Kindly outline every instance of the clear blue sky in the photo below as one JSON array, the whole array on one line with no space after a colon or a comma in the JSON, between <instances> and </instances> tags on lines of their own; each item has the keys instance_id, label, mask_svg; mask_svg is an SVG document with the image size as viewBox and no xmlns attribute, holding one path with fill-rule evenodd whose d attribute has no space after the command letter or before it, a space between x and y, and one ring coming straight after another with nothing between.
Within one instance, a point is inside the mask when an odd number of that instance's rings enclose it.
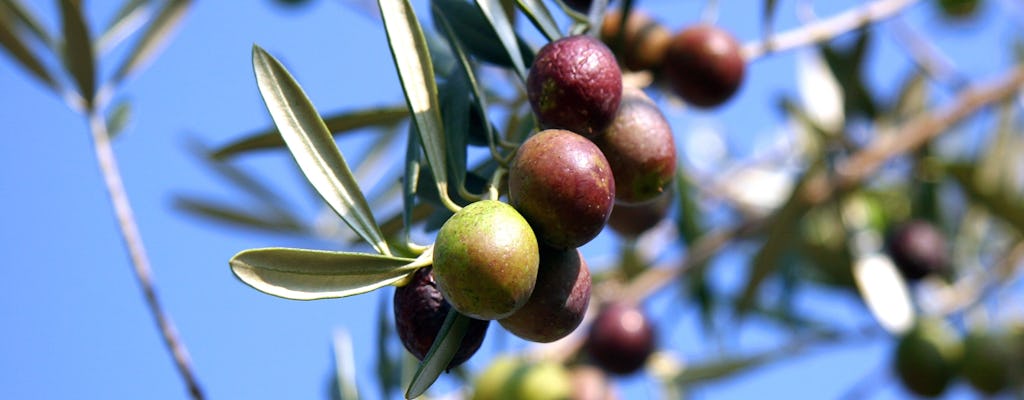
<instances>
[{"instance_id":1,"label":"clear blue sky","mask_svg":"<svg viewBox=\"0 0 1024 400\"><path fill-rule=\"evenodd\" d=\"M159 293L190 350L202 386L210 399L324 399L331 367L330 339L333 329L346 328L354 337L359 380L365 398L378 398L373 360L375 315L381 296L391 297L391 288L342 300L295 302L264 295L235 280L226 262L235 252L253 247L296 246L328 248L329 244L230 229L183 215L171 208L173 195L187 193L228 200L240 197L186 151L187 138L218 146L271 123L251 73L251 45L257 43L286 63L322 113L403 101L380 23L356 8L376 9L372 1L353 8L343 1L314 0L309 7L289 11L266 0L252 2L198 1L167 51L124 89L134 106L131 125L114 145L154 269ZM0 148L0 190L4 212L0 225L0 253L4 261L0 289L0 399L180 399L186 394L145 307L120 241L83 120L4 56L0 58L0 114L5 142ZM835 398L876 369L887 368L890 341L879 340L824 349L694 391L698 398ZM736 99L715 112L668 109L680 146L693 128L713 123L741 155L769 141L783 121L774 102L779 94L795 95L795 52L763 58L750 66L747 81ZM990 1L977 22L953 29L938 22L935 12L923 3L910 11L907 22L936 41L969 77L993 77L1009 65L1007 46L1024 18L1012 1ZM660 319L662 344L681 354L699 359L715 355L712 344L700 340L694 311L679 308L669 292L646 305ZM300 214L310 218L317 212L284 152L243 158L242 164L265 174L266 180L286 193ZM911 67L884 28L879 33L868 81L888 94ZM816 315L827 315L856 327L871 320L854 298L812 291L803 296L800 305ZM719 23L746 42L759 36L759 1L723 1ZM638 1L675 27L698 20L701 2ZM744 324L742 333L725 339L731 349L762 349L779 343L780 333L756 324ZM526 346L494 325L482 350L468 365L478 371L497 350ZM86 2L93 32L106 23L116 2ZM620 381L621 393L634 397L650 395L653 380L636 377ZM737 257L726 256L716 268L719 283L728 287L738 281ZM583 251L592 260L607 260L615 238L607 234ZM30 2L52 30L59 26L52 2ZM905 394L882 373L877 398L900 398ZM795 26L793 1L782 1L778 29ZM818 2L823 17L861 3L857 1ZM962 384L953 391L962 398L971 394Z\"/></svg>"}]
</instances>

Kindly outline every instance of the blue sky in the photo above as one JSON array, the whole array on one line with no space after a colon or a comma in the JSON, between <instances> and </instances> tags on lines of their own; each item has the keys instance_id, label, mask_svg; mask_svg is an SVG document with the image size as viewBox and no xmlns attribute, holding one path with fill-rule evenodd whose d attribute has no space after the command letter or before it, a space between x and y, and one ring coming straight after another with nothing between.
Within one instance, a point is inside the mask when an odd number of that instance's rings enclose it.
<instances>
[{"instance_id":1,"label":"blue sky","mask_svg":"<svg viewBox=\"0 0 1024 400\"><path fill-rule=\"evenodd\" d=\"M231 255L246 248L277 246L330 248L336 244L227 228L189 217L171 208L174 195L187 193L231 201L239 196L186 151L189 139L216 146L271 124L252 75L251 45L257 43L286 64L322 113L402 102L401 91L380 23L364 12L344 1L314 0L309 7L287 10L266 0L255 2L197 2L167 51L123 89L133 106L132 123L114 146L154 270L159 294L190 350L201 383L210 399L324 398L331 368L330 335L339 327L353 334L360 387L366 398L378 398L373 362L375 314L382 296L389 300L391 289L339 300L302 302L279 299L257 292L236 280L226 264ZM184 390L144 304L123 250L93 154L85 122L5 57L0 57L0 115L7 143L0 147L0 191L5 212L0 233L0 253L5 261L0 295L0 398L183 399ZM742 399L771 393L772 397L835 398L875 370L882 380L876 398L899 398L905 395L886 375L889 340L876 341L818 349L765 369L698 389L698 398ZM746 155L772 140L783 120L774 104L777 94L796 95L794 51L759 60L748 67L749 75L737 98L718 110L706 112L667 108L680 147L696 127L715 126L735 152ZM954 27L944 26L927 4L914 6L906 21L935 42L972 78L992 77L1009 66L1008 44L1024 17L1006 1L989 1L976 22ZM646 307L660 319L662 344L681 354L699 359L715 353L698 335L695 310L680 310L672 292L654 297ZM319 210L284 152L248 156L239 161L286 194L297 213L312 219ZM890 93L911 66L882 28L867 79L883 93ZM835 316L855 327L871 321L856 298L814 291L801 297L800 306L815 314ZM746 42L759 36L759 2L722 2L719 23ZM639 3L675 27L698 20L701 2L649 1ZM750 322L725 342L741 350L777 346L780 332ZM482 350L468 365L480 370L497 351L528 346L493 325ZM736 285L739 256L726 255L716 264L716 278L723 286ZM607 260L616 238L607 234L582 250L589 260ZM87 2L94 33L111 16L115 2ZM619 381L629 397L651 395L652 381L641 376ZM54 4L30 4L52 29L58 27ZM778 29L796 26L792 1L782 1ZM820 3L820 17L857 5L857 0ZM971 393L960 384L953 394L963 398ZM342 148L359 148L358 137ZM103 64L109 74L116 65Z\"/></svg>"}]
</instances>

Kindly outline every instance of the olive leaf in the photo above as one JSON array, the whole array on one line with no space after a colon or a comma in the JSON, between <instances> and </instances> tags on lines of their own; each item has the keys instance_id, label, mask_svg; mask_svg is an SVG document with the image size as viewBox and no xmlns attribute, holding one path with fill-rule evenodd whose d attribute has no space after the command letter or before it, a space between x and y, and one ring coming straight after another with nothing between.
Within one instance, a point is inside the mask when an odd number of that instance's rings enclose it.
<instances>
[{"instance_id":1,"label":"olive leaf","mask_svg":"<svg viewBox=\"0 0 1024 400\"><path fill-rule=\"evenodd\" d=\"M83 99L87 108L92 108L96 87L96 68L90 34L78 2L71 0L61 0L61 13L64 41L64 47L63 60L69 72L75 80L79 90L79 94Z\"/></svg>"},{"instance_id":2,"label":"olive leaf","mask_svg":"<svg viewBox=\"0 0 1024 400\"><path fill-rule=\"evenodd\" d=\"M416 371L406 393L406 399L412 399L421 396L436 380L454 357L469 327L471 319L455 310L450 309L432 345Z\"/></svg>"},{"instance_id":3,"label":"olive leaf","mask_svg":"<svg viewBox=\"0 0 1024 400\"><path fill-rule=\"evenodd\" d=\"M325 124L300 86L278 61L258 46L253 46L253 63L259 89L268 109L284 140L303 173L315 189L348 226L377 250L380 254L390 255L390 250L357 183Z\"/></svg>"},{"instance_id":4,"label":"olive leaf","mask_svg":"<svg viewBox=\"0 0 1024 400\"><path fill-rule=\"evenodd\" d=\"M427 164L432 170L442 201L449 208L454 210L460 208L450 200L448 195L447 164L446 166L444 128L439 108L438 91L430 55L422 29L412 7L407 0L378 0L379 5L395 66L398 72L409 109L413 116L413 121L425 152Z\"/></svg>"},{"instance_id":5,"label":"olive leaf","mask_svg":"<svg viewBox=\"0 0 1024 400\"><path fill-rule=\"evenodd\" d=\"M348 111L325 117L324 121L329 131L335 136L360 129L376 126L387 127L396 125L408 117L408 109L404 106L386 106ZM246 135L242 138L221 147L212 152L212 156L217 159L221 159L257 150L285 147L285 143L276 127Z\"/></svg>"},{"instance_id":6,"label":"olive leaf","mask_svg":"<svg viewBox=\"0 0 1024 400\"><path fill-rule=\"evenodd\" d=\"M132 49L128 56L117 70L112 80L115 85L119 83L143 66L157 55L170 38L192 3L192 0L172 0L167 2L150 24L141 38Z\"/></svg>"},{"instance_id":7,"label":"olive leaf","mask_svg":"<svg viewBox=\"0 0 1024 400\"><path fill-rule=\"evenodd\" d=\"M433 17L435 28L439 27L439 19L444 18L460 40L466 51L479 60L504 67L514 68L515 64L509 52L505 50L497 33L484 14L478 7L463 0L433 0L431 4L431 12ZM516 37L517 45L522 55L522 65L531 65L534 57L533 51L527 42L517 35ZM435 58L435 67L438 62Z\"/></svg>"},{"instance_id":8,"label":"olive leaf","mask_svg":"<svg viewBox=\"0 0 1024 400\"><path fill-rule=\"evenodd\" d=\"M0 21L3 21L8 14L15 19L17 23L27 28L37 41L47 46L52 49L54 44L53 39L48 32L33 14L22 6L19 0L0 0Z\"/></svg>"},{"instance_id":9,"label":"olive leaf","mask_svg":"<svg viewBox=\"0 0 1024 400\"><path fill-rule=\"evenodd\" d=\"M2 14L0 14L0 46L4 49L29 72L48 86L54 89L59 88L51 74L29 47L25 44L12 26L4 19Z\"/></svg>"},{"instance_id":10,"label":"olive leaf","mask_svg":"<svg viewBox=\"0 0 1024 400\"><path fill-rule=\"evenodd\" d=\"M497 34L503 47L510 57L516 72L520 78L525 81L527 74L515 31L510 19L506 14L499 0L476 0L477 6L486 17L491 26Z\"/></svg>"},{"instance_id":11,"label":"olive leaf","mask_svg":"<svg viewBox=\"0 0 1024 400\"><path fill-rule=\"evenodd\" d=\"M140 28L151 16L151 2L144 0L126 0L119 9L96 40L95 45L98 54L104 54L114 48Z\"/></svg>"},{"instance_id":12,"label":"olive leaf","mask_svg":"<svg viewBox=\"0 0 1024 400\"><path fill-rule=\"evenodd\" d=\"M365 293L400 281L414 271L431 263L433 251L426 251L417 259L387 256L367 253L339 252L289 248L262 248L242 251L231 258L229 264L236 277L248 285L267 294L294 300L309 300L344 297Z\"/></svg>"},{"instance_id":13,"label":"olive leaf","mask_svg":"<svg viewBox=\"0 0 1024 400\"><path fill-rule=\"evenodd\" d=\"M550 12L541 0L516 0L517 4L523 12L539 31L550 41L554 41L562 37L562 35L555 20Z\"/></svg>"}]
</instances>

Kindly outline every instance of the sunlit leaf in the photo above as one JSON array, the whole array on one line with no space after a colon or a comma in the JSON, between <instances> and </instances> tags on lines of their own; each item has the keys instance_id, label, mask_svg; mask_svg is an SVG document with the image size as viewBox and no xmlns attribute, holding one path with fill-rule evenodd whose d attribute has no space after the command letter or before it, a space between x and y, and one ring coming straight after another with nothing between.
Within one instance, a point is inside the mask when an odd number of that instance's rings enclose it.
<instances>
[{"instance_id":1,"label":"sunlit leaf","mask_svg":"<svg viewBox=\"0 0 1024 400\"><path fill-rule=\"evenodd\" d=\"M90 33L78 2L71 0L60 0L64 43L63 61L78 86L79 94L85 102L87 108L92 109L96 88L96 69Z\"/></svg>"},{"instance_id":2,"label":"sunlit leaf","mask_svg":"<svg viewBox=\"0 0 1024 400\"><path fill-rule=\"evenodd\" d=\"M346 329L340 329L334 332L332 343L332 348L334 355L334 374L333 381L337 389L334 394L338 396L337 400L358 400L359 396L356 380L356 368L353 343L351 335Z\"/></svg>"},{"instance_id":3,"label":"sunlit leaf","mask_svg":"<svg viewBox=\"0 0 1024 400\"><path fill-rule=\"evenodd\" d=\"M429 351L423 359L410 384L406 393L406 399L412 399L421 396L436 380L447 367L460 346L463 338L468 330L471 319L451 308Z\"/></svg>"},{"instance_id":4,"label":"sunlit leaf","mask_svg":"<svg viewBox=\"0 0 1024 400\"><path fill-rule=\"evenodd\" d=\"M808 49L798 53L797 62L797 85L804 110L807 116L817 125L822 127L827 132L833 133L841 130L845 122L842 88L829 68L820 52L815 49Z\"/></svg>"},{"instance_id":5,"label":"sunlit leaf","mask_svg":"<svg viewBox=\"0 0 1024 400\"><path fill-rule=\"evenodd\" d=\"M404 106L394 107L376 107L345 112L329 116L323 120L329 131L335 136L356 130L375 126L390 127L406 119L409 115L408 109ZM234 156L251 151L285 147L285 142L276 128L265 130L247 135L214 151L211 156L220 159Z\"/></svg>"},{"instance_id":6,"label":"sunlit leaf","mask_svg":"<svg viewBox=\"0 0 1024 400\"><path fill-rule=\"evenodd\" d=\"M128 0L121 7L96 41L95 46L98 54L104 54L138 31L147 22L151 16L151 8L152 2L144 0Z\"/></svg>"},{"instance_id":7,"label":"sunlit leaf","mask_svg":"<svg viewBox=\"0 0 1024 400\"><path fill-rule=\"evenodd\" d=\"M853 273L858 289L870 312L884 329L893 335L898 336L906 332L913 326L915 319L915 313L907 285L891 260L886 256L875 253L855 262L853 266Z\"/></svg>"},{"instance_id":8,"label":"sunlit leaf","mask_svg":"<svg viewBox=\"0 0 1024 400\"><path fill-rule=\"evenodd\" d=\"M365 293L397 282L416 270L430 263L432 251L417 259L412 259L364 253L340 252L288 248L263 248L242 251L231 258L229 264L236 277L253 288L271 295L294 300L309 300L344 297Z\"/></svg>"},{"instance_id":9,"label":"sunlit leaf","mask_svg":"<svg viewBox=\"0 0 1024 400\"><path fill-rule=\"evenodd\" d=\"M527 75L526 70L526 66L522 63L523 58L520 49L515 31L510 19L506 14L499 0L476 0L476 4L486 17L492 27L497 34L503 47L510 57L514 67L520 78L525 80Z\"/></svg>"},{"instance_id":10,"label":"sunlit leaf","mask_svg":"<svg viewBox=\"0 0 1024 400\"><path fill-rule=\"evenodd\" d=\"M407 0L378 0L393 59L400 78L409 109L413 116L414 123L425 152L427 163L433 172L438 191L443 194L442 199L449 208L457 208L447 196L448 176L445 155L445 148L444 128L439 108L438 93L429 52L422 29L412 7Z\"/></svg>"},{"instance_id":11,"label":"sunlit leaf","mask_svg":"<svg viewBox=\"0 0 1024 400\"><path fill-rule=\"evenodd\" d=\"M11 27L0 14L0 46L4 49L24 68L30 73L48 86L55 89L58 87L56 82L48 70Z\"/></svg>"},{"instance_id":12,"label":"sunlit leaf","mask_svg":"<svg viewBox=\"0 0 1024 400\"><path fill-rule=\"evenodd\" d=\"M260 92L274 121L300 168L312 185L328 204L343 220L354 231L382 254L390 254L387 244L359 187L325 124L299 85L279 62L258 46L253 47L253 63Z\"/></svg>"},{"instance_id":13,"label":"sunlit leaf","mask_svg":"<svg viewBox=\"0 0 1024 400\"><path fill-rule=\"evenodd\" d=\"M157 14L153 21L149 23L146 31L130 52L128 56L118 69L113 78L115 84L122 81L156 57L167 43L180 23L192 2L191 0L169 0Z\"/></svg>"},{"instance_id":14,"label":"sunlit leaf","mask_svg":"<svg viewBox=\"0 0 1024 400\"><path fill-rule=\"evenodd\" d=\"M522 11L541 33L550 41L554 41L562 37L561 31L559 29L557 23L548 9L541 0L515 0Z\"/></svg>"}]
</instances>

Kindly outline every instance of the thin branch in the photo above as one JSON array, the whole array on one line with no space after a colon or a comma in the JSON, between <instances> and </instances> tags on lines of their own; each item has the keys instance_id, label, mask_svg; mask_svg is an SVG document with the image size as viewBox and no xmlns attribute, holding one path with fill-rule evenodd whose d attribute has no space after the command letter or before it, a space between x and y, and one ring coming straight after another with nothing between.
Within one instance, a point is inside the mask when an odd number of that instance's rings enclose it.
<instances>
[{"instance_id":1,"label":"thin branch","mask_svg":"<svg viewBox=\"0 0 1024 400\"><path fill-rule=\"evenodd\" d=\"M772 53L788 50L827 41L840 35L863 27L875 22L893 17L906 8L918 2L918 0L877 0L858 8L849 10L835 16L802 26L796 29L776 34L766 41L759 40L744 45L743 53L748 62Z\"/></svg>"},{"instance_id":2,"label":"thin branch","mask_svg":"<svg viewBox=\"0 0 1024 400\"><path fill-rule=\"evenodd\" d=\"M172 321L158 300L153 281L151 268L132 210L111 145L106 123L102 115L92 111L88 116L96 157L114 210L117 221L137 279L145 297L146 302L169 351L193 399L202 400L204 397L191 366L191 361L184 343L180 339Z\"/></svg>"}]
</instances>

